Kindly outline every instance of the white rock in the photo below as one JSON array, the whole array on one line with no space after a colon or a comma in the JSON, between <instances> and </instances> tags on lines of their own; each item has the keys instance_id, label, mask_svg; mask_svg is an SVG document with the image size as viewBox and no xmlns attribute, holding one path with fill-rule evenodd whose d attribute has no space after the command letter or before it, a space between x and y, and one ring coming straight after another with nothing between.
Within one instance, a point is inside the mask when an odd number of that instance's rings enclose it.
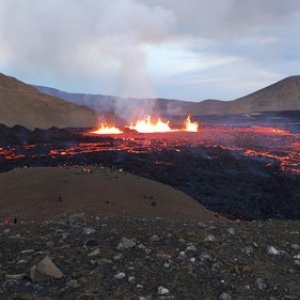
<instances>
[{"instance_id":1,"label":"white rock","mask_svg":"<svg viewBox=\"0 0 300 300\"><path fill-rule=\"evenodd\" d=\"M48 280L50 278L59 279L63 277L63 273L61 271L52 261L47 255L45 258L41 260L38 264L33 266L30 270L31 279L35 282L44 281Z\"/></svg>"},{"instance_id":2,"label":"white rock","mask_svg":"<svg viewBox=\"0 0 300 300\"><path fill-rule=\"evenodd\" d=\"M272 246L268 246L267 249L268 254L273 255L280 255L282 254L281 251L277 250L276 248Z\"/></svg>"},{"instance_id":3,"label":"white rock","mask_svg":"<svg viewBox=\"0 0 300 300\"><path fill-rule=\"evenodd\" d=\"M35 252L34 249L25 249L27 250L23 250L22 249L21 254L26 255L27 254L31 254Z\"/></svg>"},{"instance_id":4,"label":"white rock","mask_svg":"<svg viewBox=\"0 0 300 300\"><path fill-rule=\"evenodd\" d=\"M169 290L166 288L162 286L159 286L158 289L158 294L161 295L165 295L169 294Z\"/></svg>"},{"instance_id":5,"label":"white rock","mask_svg":"<svg viewBox=\"0 0 300 300\"><path fill-rule=\"evenodd\" d=\"M197 248L193 245L188 246L185 250L185 252L197 252Z\"/></svg>"},{"instance_id":6,"label":"white rock","mask_svg":"<svg viewBox=\"0 0 300 300\"><path fill-rule=\"evenodd\" d=\"M130 283L134 283L135 281L135 277L134 276L130 276L128 279L129 284Z\"/></svg>"},{"instance_id":7,"label":"white rock","mask_svg":"<svg viewBox=\"0 0 300 300\"><path fill-rule=\"evenodd\" d=\"M124 279L126 276L126 274L122 272L117 273L114 277L116 279Z\"/></svg>"},{"instance_id":8,"label":"white rock","mask_svg":"<svg viewBox=\"0 0 300 300\"><path fill-rule=\"evenodd\" d=\"M203 240L206 242L215 242L218 240L214 237L216 236L210 235L209 235Z\"/></svg>"},{"instance_id":9,"label":"white rock","mask_svg":"<svg viewBox=\"0 0 300 300\"><path fill-rule=\"evenodd\" d=\"M179 254L180 257L185 257L186 255L187 254L183 251L180 251Z\"/></svg>"}]
</instances>

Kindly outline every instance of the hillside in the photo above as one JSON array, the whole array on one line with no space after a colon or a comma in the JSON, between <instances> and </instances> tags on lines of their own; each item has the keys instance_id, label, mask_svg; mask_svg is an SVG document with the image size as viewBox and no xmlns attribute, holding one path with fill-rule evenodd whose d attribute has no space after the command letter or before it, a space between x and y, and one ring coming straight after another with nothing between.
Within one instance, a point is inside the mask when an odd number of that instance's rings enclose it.
<instances>
[{"instance_id":1,"label":"hillside","mask_svg":"<svg viewBox=\"0 0 300 300\"><path fill-rule=\"evenodd\" d=\"M55 97L43 94L31 86L24 83L12 77L10 77L0 73L0 122L8 126L21 125L30 129L39 128L49 128L54 126L59 127L90 127L94 125L96 121L95 113L86 107L72 104Z\"/></svg>"},{"instance_id":2,"label":"hillside","mask_svg":"<svg viewBox=\"0 0 300 300\"><path fill-rule=\"evenodd\" d=\"M43 87L35 87L39 90L47 94L56 96L68 101L79 104L83 104L97 111L114 113L118 104L128 103L135 107L139 105L142 107L147 103L152 102L153 111L159 111L163 114L176 115L184 115L191 113L194 115L217 115L244 114L261 112L282 111L287 111L300 110L300 76L291 76L270 86L243 97L237 99L232 101L208 100L200 102L190 102L177 100L161 99L153 99L149 100L141 99L130 99L101 95L79 94L66 93L55 89Z\"/></svg>"},{"instance_id":3,"label":"hillside","mask_svg":"<svg viewBox=\"0 0 300 300\"><path fill-rule=\"evenodd\" d=\"M0 208L2 216L11 217L18 216L23 221L41 221L64 218L65 214L78 213L96 214L106 216L122 217L125 211L131 215L141 217L161 217L173 219L185 219L224 220L223 216L218 218L215 213L209 211L195 200L181 192L167 185L118 170L114 171L108 168L86 167L75 166L64 168L37 168L17 169L0 174L1 185L0 190Z\"/></svg>"}]
</instances>

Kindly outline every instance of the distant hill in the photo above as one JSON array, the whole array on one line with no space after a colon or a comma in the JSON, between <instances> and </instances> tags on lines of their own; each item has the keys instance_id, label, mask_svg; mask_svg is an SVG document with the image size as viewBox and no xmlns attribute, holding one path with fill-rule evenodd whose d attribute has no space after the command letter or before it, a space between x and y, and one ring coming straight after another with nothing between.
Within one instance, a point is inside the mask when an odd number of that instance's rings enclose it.
<instances>
[{"instance_id":1,"label":"distant hill","mask_svg":"<svg viewBox=\"0 0 300 300\"><path fill-rule=\"evenodd\" d=\"M12 77L10 77L0 73L0 122L8 126L21 125L30 129L39 128L49 128L54 126L59 127L90 127L95 125L96 121L96 115L92 110L86 107L72 104L56 97L44 94L40 92L31 86L24 83Z\"/></svg>"},{"instance_id":2,"label":"distant hill","mask_svg":"<svg viewBox=\"0 0 300 300\"><path fill-rule=\"evenodd\" d=\"M207 100L200 102L190 102L177 100L161 99L132 99L101 95L79 94L68 93L55 89L38 86L36 88L44 93L62 98L63 99L78 104L83 104L97 111L114 113L117 105L124 103L128 103L128 105L138 105L143 106L147 103L152 102L152 106L155 111L160 111L161 114L185 115L191 113L194 115L216 115L243 114L278 111L287 111L300 110L300 76L291 76L270 86L238 99L231 101L211 100Z\"/></svg>"}]
</instances>

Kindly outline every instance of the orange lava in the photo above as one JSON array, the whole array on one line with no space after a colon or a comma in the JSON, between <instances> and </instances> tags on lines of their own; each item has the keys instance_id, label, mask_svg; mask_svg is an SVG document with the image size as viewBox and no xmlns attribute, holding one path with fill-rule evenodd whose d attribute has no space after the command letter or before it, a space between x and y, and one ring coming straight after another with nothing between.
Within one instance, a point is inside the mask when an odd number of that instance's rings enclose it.
<instances>
[{"instance_id":1,"label":"orange lava","mask_svg":"<svg viewBox=\"0 0 300 300\"><path fill-rule=\"evenodd\" d=\"M199 127L199 123L197 122L192 122L191 120L191 116L190 117L189 115L185 121L185 127L183 131L192 132L198 132Z\"/></svg>"},{"instance_id":2,"label":"orange lava","mask_svg":"<svg viewBox=\"0 0 300 300\"><path fill-rule=\"evenodd\" d=\"M152 119L149 115L146 119L136 121L135 124L131 124L128 128L134 130L135 130L140 133L162 133L167 132L178 131L175 129L171 129L169 125L169 121L165 122L164 122L159 118L156 120Z\"/></svg>"},{"instance_id":3,"label":"orange lava","mask_svg":"<svg viewBox=\"0 0 300 300\"><path fill-rule=\"evenodd\" d=\"M118 134L122 134L123 132L118 128L114 126L106 124L101 124L101 125L97 130L90 132L93 134L101 135Z\"/></svg>"},{"instance_id":4,"label":"orange lava","mask_svg":"<svg viewBox=\"0 0 300 300\"><path fill-rule=\"evenodd\" d=\"M180 131L187 132L198 132L199 128L199 122L191 122L191 116L188 116L184 123L184 127L179 129L180 128L171 128L169 121L162 121L161 118L153 118L149 115L147 118L138 120L130 125L125 127L131 130L133 130L139 133L159 133L176 132ZM98 129L89 133L100 135L110 134L112 135L117 134L121 134L124 132L114 125L102 124Z\"/></svg>"}]
</instances>

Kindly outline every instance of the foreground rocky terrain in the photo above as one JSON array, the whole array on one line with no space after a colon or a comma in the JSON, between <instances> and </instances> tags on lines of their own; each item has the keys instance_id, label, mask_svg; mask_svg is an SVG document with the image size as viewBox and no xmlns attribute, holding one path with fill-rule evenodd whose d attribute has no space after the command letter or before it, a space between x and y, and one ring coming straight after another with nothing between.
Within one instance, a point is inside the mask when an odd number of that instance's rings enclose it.
<instances>
[{"instance_id":1,"label":"foreground rocky terrain","mask_svg":"<svg viewBox=\"0 0 300 300\"><path fill-rule=\"evenodd\" d=\"M230 223L169 221L160 219L141 219L121 220L86 216L82 214L70 216L65 222L52 222L36 224L20 224L0 227L0 299L169 299L221 299L225 300L236 299L300 299L300 225L299 221L234 222Z\"/></svg>"}]
</instances>

